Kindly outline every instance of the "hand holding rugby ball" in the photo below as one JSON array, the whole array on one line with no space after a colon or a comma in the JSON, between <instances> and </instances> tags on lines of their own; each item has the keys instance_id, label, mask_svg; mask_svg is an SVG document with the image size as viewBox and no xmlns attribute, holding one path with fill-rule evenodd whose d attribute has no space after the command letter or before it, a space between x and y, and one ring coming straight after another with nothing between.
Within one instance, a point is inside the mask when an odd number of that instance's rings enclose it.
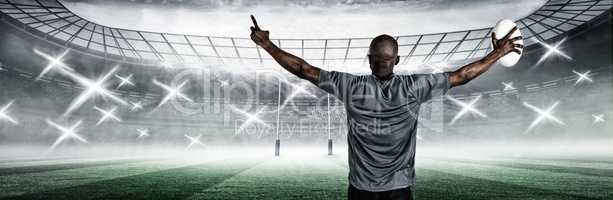
<instances>
[{"instance_id":1,"label":"hand holding rugby ball","mask_svg":"<svg viewBox=\"0 0 613 200\"><path fill-rule=\"evenodd\" d=\"M503 50L506 54L498 60L498 63L506 67L511 67L515 65L519 60L523 51L523 41L521 32L513 21L505 19L498 22L492 31L492 45L493 49L503 48ZM515 45L509 46L505 46L505 42L511 42ZM504 41L508 39L510 41ZM511 33L509 32L514 31Z\"/></svg>"}]
</instances>

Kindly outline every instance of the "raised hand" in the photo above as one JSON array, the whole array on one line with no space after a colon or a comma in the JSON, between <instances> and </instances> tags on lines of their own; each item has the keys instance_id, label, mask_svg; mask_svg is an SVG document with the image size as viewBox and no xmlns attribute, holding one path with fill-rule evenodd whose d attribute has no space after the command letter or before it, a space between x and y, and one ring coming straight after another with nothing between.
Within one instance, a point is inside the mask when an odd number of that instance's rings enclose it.
<instances>
[{"instance_id":1,"label":"raised hand","mask_svg":"<svg viewBox=\"0 0 613 200\"><path fill-rule=\"evenodd\" d=\"M523 49L523 45L513 43L516 41L522 39L522 37L520 36L513 38L509 39L513 32L517 31L517 27L514 27L513 29L502 38L497 40L496 35L493 31L491 37L492 37L492 41L493 47L495 51L499 51L504 55L505 55L511 52L514 52L518 54L522 54L521 53L520 49Z\"/></svg>"},{"instance_id":2,"label":"raised hand","mask_svg":"<svg viewBox=\"0 0 613 200\"><path fill-rule=\"evenodd\" d=\"M465 84L482 74L486 71L499 59L505 55L509 53L514 52L518 54L522 54L520 50L523 48L523 45L514 43L514 42L523 38L520 36L509 39L511 37L512 33L516 31L518 27L514 27L506 36L500 39L496 39L496 34L492 32L492 42L494 50L495 51L491 52L483 58L479 60L464 66L453 72L448 76L452 86L457 86Z\"/></svg>"},{"instance_id":3,"label":"raised hand","mask_svg":"<svg viewBox=\"0 0 613 200\"><path fill-rule=\"evenodd\" d=\"M251 19L254 25L250 27L251 31L250 37L255 43L263 48L266 52L270 54L273 59L289 72L295 75L300 78L307 80L316 85L319 83L319 77L320 69L309 64L303 59L284 51L272 43L269 38L269 32L261 30L255 18L252 14Z\"/></svg>"},{"instance_id":4,"label":"raised hand","mask_svg":"<svg viewBox=\"0 0 613 200\"><path fill-rule=\"evenodd\" d=\"M264 31L260 29L254 16L252 15L251 14L251 19L253 23L254 26L252 26L250 27L251 31L250 37L256 44L260 46L265 47L271 44L269 37L269 31Z\"/></svg>"}]
</instances>

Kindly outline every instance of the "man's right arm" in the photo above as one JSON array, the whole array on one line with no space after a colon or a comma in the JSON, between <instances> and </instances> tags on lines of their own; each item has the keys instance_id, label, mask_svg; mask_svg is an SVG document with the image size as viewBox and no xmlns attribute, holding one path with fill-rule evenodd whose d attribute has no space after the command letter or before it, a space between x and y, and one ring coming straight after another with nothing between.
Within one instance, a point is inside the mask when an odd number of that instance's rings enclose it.
<instances>
[{"instance_id":1,"label":"man's right arm","mask_svg":"<svg viewBox=\"0 0 613 200\"><path fill-rule=\"evenodd\" d=\"M319 79L320 69L309 64L303 59L286 52L281 49L271 42L269 38L269 31L264 31L260 29L258 25L253 16L251 16L254 26L251 27L251 33L250 37L254 42L265 50L274 58L276 62L280 64L284 69L302 79L307 80L316 85L319 83Z\"/></svg>"}]
</instances>

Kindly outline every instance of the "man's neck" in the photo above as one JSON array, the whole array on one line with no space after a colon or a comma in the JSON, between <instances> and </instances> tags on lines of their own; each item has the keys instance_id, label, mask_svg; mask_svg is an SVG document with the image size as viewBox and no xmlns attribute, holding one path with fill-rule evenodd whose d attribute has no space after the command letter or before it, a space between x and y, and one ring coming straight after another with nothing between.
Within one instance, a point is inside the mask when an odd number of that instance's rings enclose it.
<instances>
[{"instance_id":1,"label":"man's neck","mask_svg":"<svg viewBox=\"0 0 613 200\"><path fill-rule=\"evenodd\" d=\"M392 73L388 73L390 74L382 75L373 74L374 76L381 80L386 81L392 78L394 74Z\"/></svg>"}]
</instances>

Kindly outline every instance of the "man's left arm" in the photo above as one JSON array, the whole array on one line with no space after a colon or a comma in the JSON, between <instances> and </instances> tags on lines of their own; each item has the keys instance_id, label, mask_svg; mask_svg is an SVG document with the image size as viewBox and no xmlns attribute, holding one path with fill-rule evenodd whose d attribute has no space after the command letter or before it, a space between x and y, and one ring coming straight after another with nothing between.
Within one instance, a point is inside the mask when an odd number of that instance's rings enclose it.
<instances>
[{"instance_id":1,"label":"man's left arm","mask_svg":"<svg viewBox=\"0 0 613 200\"><path fill-rule=\"evenodd\" d=\"M479 60L464 66L457 70L453 72L449 75L449 80L452 87L462 85L467 83L471 80L475 78L480 75L486 71L499 59L505 55L513 52L521 55L521 51L519 49L523 48L523 45L513 43L516 41L522 39L520 36L514 38L510 38L511 34L517 30L517 27L514 27L507 35L499 40L495 39L495 33L492 32L492 41L494 49L493 51L483 58Z\"/></svg>"}]
</instances>

